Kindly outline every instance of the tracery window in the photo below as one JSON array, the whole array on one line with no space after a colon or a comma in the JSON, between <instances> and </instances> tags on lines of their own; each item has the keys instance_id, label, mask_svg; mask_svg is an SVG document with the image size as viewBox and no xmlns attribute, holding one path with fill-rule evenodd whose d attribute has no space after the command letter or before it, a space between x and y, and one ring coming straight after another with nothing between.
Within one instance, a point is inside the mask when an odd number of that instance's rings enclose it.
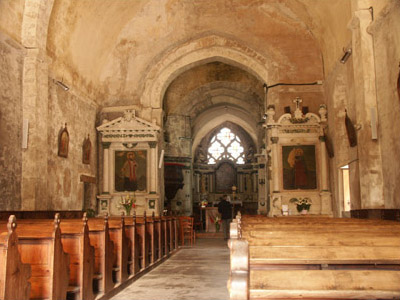
<instances>
[{"instance_id":1,"label":"tracery window","mask_svg":"<svg viewBox=\"0 0 400 300\"><path fill-rule=\"evenodd\" d=\"M244 147L242 146L240 138L235 134L228 128L224 127L211 139L209 149L208 147L207 156L208 164L214 164L218 161L223 160L230 160L238 164L245 164L244 156L245 157L244 151Z\"/></svg>"}]
</instances>

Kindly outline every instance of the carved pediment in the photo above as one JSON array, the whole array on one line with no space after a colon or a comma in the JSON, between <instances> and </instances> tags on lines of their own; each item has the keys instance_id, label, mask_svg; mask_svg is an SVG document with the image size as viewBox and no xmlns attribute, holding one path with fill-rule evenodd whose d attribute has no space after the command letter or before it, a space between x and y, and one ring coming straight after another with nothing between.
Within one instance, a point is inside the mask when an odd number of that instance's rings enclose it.
<instances>
[{"instance_id":1,"label":"carved pediment","mask_svg":"<svg viewBox=\"0 0 400 300\"><path fill-rule=\"evenodd\" d=\"M153 123L151 123L140 118L136 117L134 110L126 110L123 116L113 120L104 122L102 125L97 127L97 129L102 135L102 142L133 141L151 141L157 140L157 136L160 131L160 127Z\"/></svg>"},{"instance_id":2,"label":"carved pediment","mask_svg":"<svg viewBox=\"0 0 400 300\"><path fill-rule=\"evenodd\" d=\"M311 113L307 113L306 115L302 115L298 117L293 116L290 114L285 114L280 117L277 123L278 124L284 126L292 126L292 125L296 126L300 126L305 125L305 126L314 125L318 125L318 127L321 121L319 117L315 114Z\"/></svg>"}]
</instances>

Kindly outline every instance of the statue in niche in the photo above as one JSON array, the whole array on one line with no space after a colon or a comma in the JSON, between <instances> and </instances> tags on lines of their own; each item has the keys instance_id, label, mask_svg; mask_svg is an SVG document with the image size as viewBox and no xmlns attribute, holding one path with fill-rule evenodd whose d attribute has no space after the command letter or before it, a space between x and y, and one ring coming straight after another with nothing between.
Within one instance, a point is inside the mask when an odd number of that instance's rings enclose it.
<instances>
[{"instance_id":1,"label":"statue in niche","mask_svg":"<svg viewBox=\"0 0 400 300\"><path fill-rule=\"evenodd\" d=\"M199 145L197 150L196 161L196 162L201 163L205 163L207 162L207 158L203 150L202 145Z\"/></svg>"},{"instance_id":2,"label":"statue in niche","mask_svg":"<svg viewBox=\"0 0 400 300\"><path fill-rule=\"evenodd\" d=\"M254 150L252 146L251 145L248 149L248 150L246 154L246 162L248 163L252 163L254 159Z\"/></svg>"},{"instance_id":3,"label":"statue in niche","mask_svg":"<svg viewBox=\"0 0 400 300\"><path fill-rule=\"evenodd\" d=\"M65 127L60 131L58 143L58 156L67 158L68 156L69 138L69 134L67 128L67 123L65 123Z\"/></svg>"}]
</instances>

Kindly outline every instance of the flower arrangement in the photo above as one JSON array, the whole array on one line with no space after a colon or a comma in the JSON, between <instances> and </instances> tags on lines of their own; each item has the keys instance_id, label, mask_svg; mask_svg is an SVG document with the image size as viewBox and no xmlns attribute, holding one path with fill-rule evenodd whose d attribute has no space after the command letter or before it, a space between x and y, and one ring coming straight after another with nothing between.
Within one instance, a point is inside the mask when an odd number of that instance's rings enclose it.
<instances>
[{"instance_id":1,"label":"flower arrangement","mask_svg":"<svg viewBox=\"0 0 400 300\"><path fill-rule=\"evenodd\" d=\"M215 224L216 232L219 232L221 223L221 218L217 215L214 220L211 216L210 219L211 223L214 223Z\"/></svg>"},{"instance_id":2,"label":"flower arrangement","mask_svg":"<svg viewBox=\"0 0 400 300\"><path fill-rule=\"evenodd\" d=\"M290 201L291 203L295 203L297 207L298 212L302 212L304 210L309 211L310 208L312 204L312 200L310 198L306 197L302 198L301 197L297 198L291 198Z\"/></svg>"},{"instance_id":3,"label":"flower arrangement","mask_svg":"<svg viewBox=\"0 0 400 300\"><path fill-rule=\"evenodd\" d=\"M136 207L136 201L134 193L133 195L121 196L121 200L119 203L118 209L119 208L123 208L128 216L130 215L131 209Z\"/></svg>"}]
</instances>

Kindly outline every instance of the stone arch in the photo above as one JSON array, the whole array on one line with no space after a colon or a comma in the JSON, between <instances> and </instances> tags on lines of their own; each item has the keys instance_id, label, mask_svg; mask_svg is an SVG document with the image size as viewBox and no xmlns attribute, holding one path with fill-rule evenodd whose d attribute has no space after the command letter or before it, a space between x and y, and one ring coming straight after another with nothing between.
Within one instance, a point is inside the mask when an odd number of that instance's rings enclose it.
<instances>
[{"instance_id":1,"label":"stone arch","mask_svg":"<svg viewBox=\"0 0 400 300\"><path fill-rule=\"evenodd\" d=\"M213 34L186 42L181 44L174 49L169 50L168 55L156 63L151 69L145 78L145 86L141 101L142 107L149 107L157 109L161 108L164 94L167 88L174 78L183 72L195 66L214 61L220 61L240 68L254 75L263 82L268 82L269 78L273 77L274 69L271 59L264 56L259 53L235 40Z\"/></svg>"},{"instance_id":2,"label":"stone arch","mask_svg":"<svg viewBox=\"0 0 400 300\"><path fill-rule=\"evenodd\" d=\"M243 86L239 83L221 82L213 82L202 86L194 90L185 96L181 101L181 105L171 112L175 114L188 114L193 120L197 114L207 108L218 104L218 101L214 100L219 97L227 97L231 99L233 104L238 106L242 105L243 108L256 114L258 110L254 110L256 106L260 106L263 105L262 98L257 96L257 90Z\"/></svg>"},{"instance_id":3,"label":"stone arch","mask_svg":"<svg viewBox=\"0 0 400 300\"><path fill-rule=\"evenodd\" d=\"M54 3L54 0L28 0L30 1L25 1L25 5L23 15L21 35L21 39L23 47L32 48L37 48L42 50L46 50L48 27L50 18Z\"/></svg>"}]
</instances>

